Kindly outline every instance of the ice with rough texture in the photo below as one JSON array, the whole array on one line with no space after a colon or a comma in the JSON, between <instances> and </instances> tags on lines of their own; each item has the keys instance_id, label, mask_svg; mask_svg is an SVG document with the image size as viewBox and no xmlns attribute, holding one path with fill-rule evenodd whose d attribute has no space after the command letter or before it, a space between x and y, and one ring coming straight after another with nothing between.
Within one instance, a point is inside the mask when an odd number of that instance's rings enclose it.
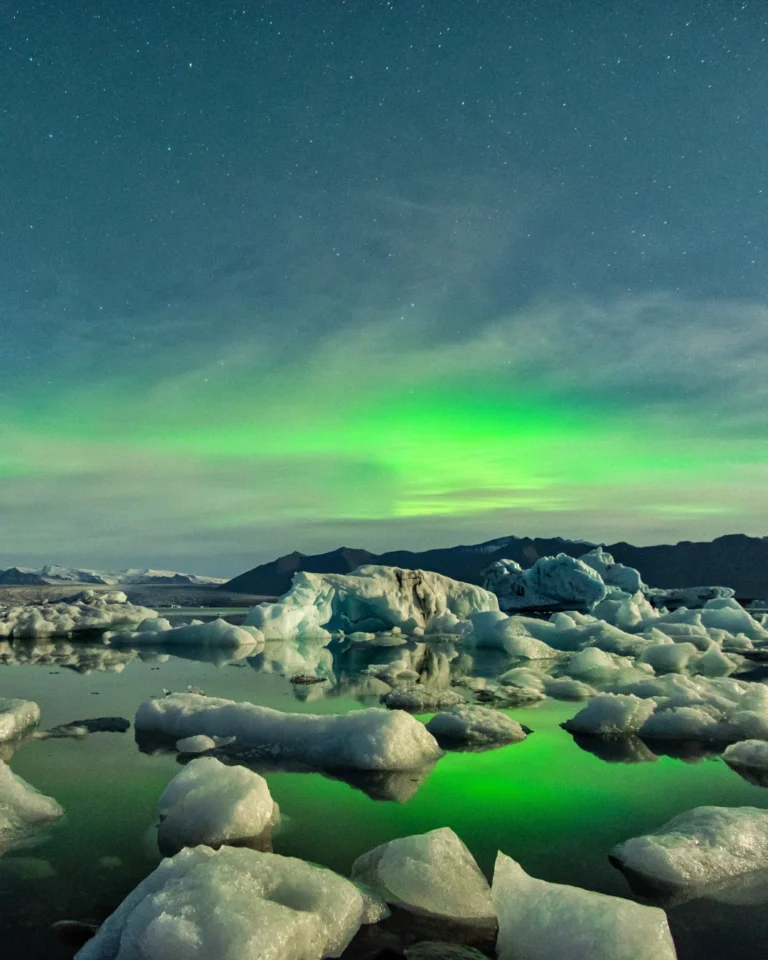
<instances>
[{"instance_id":1,"label":"ice with rough texture","mask_svg":"<svg viewBox=\"0 0 768 960\"><path fill-rule=\"evenodd\" d=\"M55 636L66 636L74 632L95 631L103 632L116 626L126 626L136 624L146 619L158 617L156 611L129 603L125 594L119 591L99 593L92 590L86 590L66 600L22 605L0 604L0 636L19 638L31 638Z\"/></svg>"},{"instance_id":2,"label":"ice with rough texture","mask_svg":"<svg viewBox=\"0 0 768 960\"><path fill-rule=\"evenodd\" d=\"M40 793L10 769L4 761L0 760L0 855L16 844L26 839L37 831L44 828L63 814L63 809L54 799Z\"/></svg>"},{"instance_id":3,"label":"ice with rough texture","mask_svg":"<svg viewBox=\"0 0 768 960\"><path fill-rule=\"evenodd\" d=\"M217 851L201 846L184 850L163 862L128 895L76 956L80 960L189 960L194 957L221 960L316 960L326 957L339 957L363 922L367 921L367 906L363 894L353 883L324 868L296 859L244 848L223 847Z\"/></svg>"},{"instance_id":4,"label":"ice with rough texture","mask_svg":"<svg viewBox=\"0 0 768 960\"><path fill-rule=\"evenodd\" d=\"M433 618L441 618L447 611L462 621L474 612L498 610L498 602L494 594L475 585L460 582L432 572L366 564L348 575L299 572L294 575L291 589L275 603L263 603L252 608L245 622L245 626L254 626L261 630L267 640L293 638L328 638L331 630L342 630L347 633L398 629L410 634L416 629L427 630Z\"/></svg>"},{"instance_id":5,"label":"ice with rough texture","mask_svg":"<svg viewBox=\"0 0 768 960\"><path fill-rule=\"evenodd\" d=\"M675 960L676 953L664 911L627 900L561 884L552 883L530 877L517 862L499 852L495 866L492 890L494 904L499 920L499 932L496 949L499 960L630 960Z\"/></svg>"},{"instance_id":6,"label":"ice with rough texture","mask_svg":"<svg viewBox=\"0 0 768 960\"><path fill-rule=\"evenodd\" d=\"M616 562L613 556L599 546L582 555L579 559L597 572L605 584L610 587L616 587L625 592L632 594L647 589L638 570Z\"/></svg>"},{"instance_id":7,"label":"ice with rough texture","mask_svg":"<svg viewBox=\"0 0 768 960\"><path fill-rule=\"evenodd\" d=\"M38 704L33 701L18 699L12 699L0 698L0 742L10 740L21 736L39 723L40 711Z\"/></svg>"},{"instance_id":8,"label":"ice with rough texture","mask_svg":"<svg viewBox=\"0 0 768 960\"><path fill-rule=\"evenodd\" d=\"M599 573L585 562L562 553L554 557L541 557L526 571L514 560L498 560L484 572L483 586L498 596L500 608L505 611L554 607L591 607L607 597L607 589Z\"/></svg>"},{"instance_id":9,"label":"ice with rough texture","mask_svg":"<svg viewBox=\"0 0 768 960\"><path fill-rule=\"evenodd\" d=\"M596 696L575 716L562 725L565 729L573 733L581 733L607 737L630 736L639 732L656 707L656 701L649 699L643 699L631 694L601 694Z\"/></svg>"},{"instance_id":10,"label":"ice with rough texture","mask_svg":"<svg viewBox=\"0 0 768 960\"><path fill-rule=\"evenodd\" d=\"M610 858L624 868L663 888L696 887L724 880L768 865L768 811L748 806L733 808L702 806L678 815L653 833L630 839L613 848Z\"/></svg>"},{"instance_id":11,"label":"ice with rough texture","mask_svg":"<svg viewBox=\"0 0 768 960\"><path fill-rule=\"evenodd\" d=\"M495 917L489 885L468 849L453 831L446 827L423 834L400 838L381 845L362 855L353 863L351 879L369 885L388 902L415 913L473 924L494 923Z\"/></svg>"},{"instance_id":12,"label":"ice with rough texture","mask_svg":"<svg viewBox=\"0 0 768 960\"><path fill-rule=\"evenodd\" d=\"M214 757L201 757L190 762L170 783L158 801L157 807L161 820L158 830L158 839L162 850L177 852L180 848L204 844L214 847L227 843L258 837L279 818L277 806L272 799L266 780L258 774L242 766L227 766Z\"/></svg>"},{"instance_id":13,"label":"ice with rough texture","mask_svg":"<svg viewBox=\"0 0 768 960\"><path fill-rule=\"evenodd\" d=\"M452 707L435 715L426 725L428 731L438 739L476 745L499 743L516 743L526 738L528 732L519 723L500 711L481 706L473 706L465 704Z\"/></svg>"},{"instance_id":14,"label":"ice with rough texture","mask_svg":"<svg viewBox=\"0 0 768 960\"><path fill-rule=\"evenodd\" d=\"M768 772L768 742L760 740L743 740L730 745L726 748L722 755L723 760L734 768L744 768Z\"/></svg>"},{"instance_id":15,"label":"ice with rough texture","mask_svg":"<svg viewBox=\"0 0 768 960\"><path fill-rule=\"evenodd\" d=\"M317 715L280 712L263 706L192 694L173 694L162 699L146 701L138 709L135 720L136 731L150 731L177 739L202 734L213 737L235 736L241 745L267 745L273 756L322 769L342 769L387 770L416 769L437 759L442 754L436 742L421 723L405 712L397 710L369 709L342 715Z\"/></svg>"}]
</instances>

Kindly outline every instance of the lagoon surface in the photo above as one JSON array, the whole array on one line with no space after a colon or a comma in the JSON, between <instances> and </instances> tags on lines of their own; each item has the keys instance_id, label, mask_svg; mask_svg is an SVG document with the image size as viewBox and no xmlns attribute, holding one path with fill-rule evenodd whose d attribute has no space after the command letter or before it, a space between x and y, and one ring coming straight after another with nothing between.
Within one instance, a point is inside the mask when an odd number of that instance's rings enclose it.
<instances>
[{"instance_id":1,"label":"lagoon surface","mask_svg":"<svg viewBox=\"0 0 768 960\"><path fill-rule=\"evenodd\" d=\"M449 752L424 774L335 776L254 766L267 780L284 818L272 838L274 852L318 862L346 875L359 854L394 838L449 825L464 840L489 878L497 849L512 855L533 876L634 899L625 877L607 861L612 845L656 828L680 812L702 805L768 807L768 790L744 781L716 756L695 750L672 757L640 745L608 754L584 739L578 743L559 726L582 705L550 700L504 711L534 731L524 742L482 752ZM175 752L136 742L132 727L125 733L93 733L81 738L28 739L5 747L3 755L17 774L64 806L67 815L50 829L0 858L0 936L4 960L35 957L70 958L76 949L62 942L50 927L57 920L101 922L160 859L155 840L156 800L180 767ZM238 652L112 648L100 644L13 641L0 652L0 696L35 700L42 710L41 729L93 717L122 716L131 721L142 700L193 687L211 695L249 701L289 712L344 713L378 703L366 666L396 659L418 645L384 646L339 644L309 649L306 643L268 643L263 654L238 659ZM768 936L768 881L753 882L683 903L666 905L679 957L691 960L760 954ZM430 643L437 659L449 658L452 682L466 676L495 677L516 663L498 651L462 651L455 643ZM302 687L289 682L296 672L325 676L325 682Z\"/></svg>"}]
</instances>

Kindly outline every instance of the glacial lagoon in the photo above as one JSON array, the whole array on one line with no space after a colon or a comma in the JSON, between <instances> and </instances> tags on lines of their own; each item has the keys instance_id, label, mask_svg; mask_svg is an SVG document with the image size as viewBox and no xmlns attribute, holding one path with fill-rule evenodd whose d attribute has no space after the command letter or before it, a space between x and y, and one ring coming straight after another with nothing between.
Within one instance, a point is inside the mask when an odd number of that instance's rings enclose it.
<instances>
[{"instance_id":1,"label":"glacial lagoon","mask_svg":"<svg viewBox=\"0 0 768 960\"><path fill-rule=\"evenodd\" d=\"M87 642L16 641L0 656L0 696L37 701L42 711L41 730L91 717L124 717L132 722L129 731L92 733L83 737L29 738L5 747L4 757L17 774L62 805L66 815L50 828L0 858L0 940L6 960L39 956L64 960L77 950L51 929L56 920L100 923L161 859L156 844L156 801L180 767L175 750L134 736L133 717L141 701L189 689L295 712L346 713L379 702L365 667L420 650L449 666L452 684L468 676L494 678L518 663L497 650L466 650L452 640L394 646L340 643L308 651L300 641L268 644L263 653L238 659L237 651L121 647L117 649ZM252 768L265 776L283 817L271 840L275 852L322 864L346 875L357 856L390 839L448 826L456 831L490 878L497 849L512 855L533 876L639 900L606 856L614 844L654 829L682 811L701 805L768 807L768 791L741 778L714 753L678 745L665 754L659 744L635 742L614 751L589 738L575 738L559 726L582 708L580 703L550 700L513 708L504 711L534 732L524 742L477 752L449 751L430 769L415 774L325 774L255 761ZM768 881L664 906L681 960L712 960L728 955L759 955L768 935ZM325 682L303 686L289 682L303 662ZM369 944L352 942L344 957L371 956ZM242 618L233 608L227 618L238 623Z\"/></svg>"}]
</instances>

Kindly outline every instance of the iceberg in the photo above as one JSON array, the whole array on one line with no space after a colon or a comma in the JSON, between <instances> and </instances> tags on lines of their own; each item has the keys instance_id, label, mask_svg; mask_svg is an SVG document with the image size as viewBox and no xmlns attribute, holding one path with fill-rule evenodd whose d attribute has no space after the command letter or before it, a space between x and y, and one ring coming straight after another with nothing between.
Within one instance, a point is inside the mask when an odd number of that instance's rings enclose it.
<instances>
[{"instance_id":1,"label":"iceberg","mask_svg":"<svg viewBox=\"0 0 768 960\"><path fill-rule=\"evenodd\" d=\"M40 719L40 710L37 703L20 699L14 699L0 698L0 742L6 741L20 737L37 725Z\"/></svg>"},{"instance_id":2,"label":"iceberg","mask_svg":"<svg viewBox=\"0 0 768 960\"><path fill-rule=\"evenodd\" d=\"M375 708L339 715L318 715L280 712L266 707L188 693L171 695L141 704L134 719L137 732L151 732L175 739L201 734L212 737L236 737L239 744L268 747L273 758L302 763L316 769L404 770L418 769L443 755L436 742L421 723L404 711Z\"/></svg>"},{"instance_id":3,"label":"iceberg","mask_svg":"<svg viewBox=\"0 0 768 960\"><path fill-rule=\"evenodd\" d=\"M743 873L766 867L768 863L768 811L746 806L735 808L702 806L678 815L655 832L628 840L614 847L610 855L611 861L622 869L642 878L661 890L675 890L723 881Z\"/></svg>"},{"instance_id":4,"label":"iceberg","mask_svg":"<svg viewBox=\"0 0 768 960\"><path fill-rule=\"evenodd\" d=\"M197 846L164 861L133 890L78 953L77 960L188 960L193 957L221 960L317 960L340 956L370 912L362 892L352 883L329 870L292 858L242 848Z\"/></svg>"},{"instance_id":5,"label":"iceberg","mask_svg":"<svg viewBox=\"0 0 768 960\"><path fill-rule=\"evenodd\" d=\"M64 814L63 808L53 799L42 794L13 772L4 761L0 760L0 856L12 847L28 838L36 832L44 828Z\"/></svg>"},{"instance_id":6,"label":"iceberg","mask_svg":"<svg viewBox=\"0 0 768 960\"><path fill-rule=\"evenodd\" d=\"M426 728L439 742L446 741L462 744L479 745L514 743L524 740L530 731L505 714L490 708L465 704L456 706L438 713L427 723Z\"/></svg>"},{"instance_id":7,"label":"iceberg","mask_svg":"<svg viewBox=\"0 0 768 960\"><path fill-rule=\"evenodd\" d=\"M498 610L498 602L494 594L475 585L460 582L432 572L374 565L360 566L351 574L316 574L300 571L294 575L291 589L275 603L262 603L252 608L244 625L258 628L267 640L296 638L307 639L330 637L330 631L337 630L353 633L398 629L411 634L416 628L427 631L433 618L443 618L447 611L459 620L465 620L474 612Z\"/></svg>"},{"instance_id":8,"label":"iceberg","mask_svg":"<svg viewBox=\"0 0 768 960\"><path fill-rule=\"evenodd\" d=\"M412 913L459 922L464 924L495 925L495 914L489 885L468 849L453 831L446 827L423 834L396 839L375 848L359 857L353 864L351 875L353 880L369 886L387 902Z\"/></svg>"},{"instance_id":9,"label":"iceberg","mask_svg":"<svg viewBox=\"0 0 768 960\"><path fill-rule=\"evenodd\" d=\"M201 844L217 848L223 844L249 840L260 836L279 819L279 811L270 794L266 780L258 774L242 766L228 766L213 757L201 757L190 762L170 783L158 801L157 808L161 819L158 829L158 843L163 852L175 853L184 847L191 847Z\"/></svg>"},{"instance_id":10,"label":"iceberg","mask_svg":"<svg viewBox=\"0 0 768 960\"><path fill-rule=\"evenodd\" d=\"M526 571L514 560L498 560L484 571L483 586L497 595L500 609L504 611L548 608L591 607L603 600L607 595L607 589L599 573L585 562L562 553L554 557L541 557Z\"/></svg>"},{"instance_id":11,"label":"iceberg","mask_svg":"<svg viewBox=\"0 0 768 960\"><path fill-rule=\"evenodd\" d=\"M517 862L499 852L493 877L492 894L499 921L497 952L498 960L607 960L675 960L676 953L664 910L566 885L547 882L530 877Z\"/></svg>"}]
</instances>

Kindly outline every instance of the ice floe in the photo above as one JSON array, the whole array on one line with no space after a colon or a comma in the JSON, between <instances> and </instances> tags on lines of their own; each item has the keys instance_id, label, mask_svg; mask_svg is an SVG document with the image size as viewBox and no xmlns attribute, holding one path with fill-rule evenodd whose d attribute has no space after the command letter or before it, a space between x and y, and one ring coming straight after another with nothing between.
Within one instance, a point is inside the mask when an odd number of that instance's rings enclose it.
<instances>
[{"instance_id":1,"label":"ice floe","mask_svg":"<svg viewBox=\"0 0 768 960\"><path fill-rule=\"evenodd\" d=\"M495 914L488 883L468 849L453 831L446 827L423 834L399 838L379 846L359 857L353 864L351 878L375 890L386 902L413 913L473 924L495 924Z\"/></svg>"},{"instance_id":2,"label":"ice floe","mask_svg":"<svg viewBox=\"0 0 768 960\"><path fill-rule=\"evenodd\" d=\"M101 593L91 590L86 590L66 600L55 602L44 601L39 603L19 605L5 604L0 605L0 636L19 638L28 638L64 636L79 632L94 631L103 632L115 627L137 624L146 619L157 617L157 612L148 608L131 604L124 593L120 591Z\"/></svg>"},{"instance_id":3,"label":"ice floe","mask_svg":"<svg viewBox=\"0 0 768 960\"><path fill-rule=\"evenodd\" d=\"M135 631L107 634L105 638L113 645L190 645L213 646L229 648L247 647L264 649L264 638L260 631L252 627L248 628L236 626L219 617L210 621L195 620L188 624L173 627L167 619L163 618L143 620Z\"/></svg>"},{"instance_id":4,"label":"ice floe","mask_svg":"<svg viewBox=\"0 0 768 960\"><path fill-rule=\"evenodd\" d=\"M236 960L251 957L261 960L320 960L325 957L339 957L359 928L369 917L369 906L363 894L353 883L329 870L296 859L244 848L200 846L189 848L164 861L132 891L76 956L80 960L188 960L192 957Z\"/></svg>"},{"instance_id":5,"label":"ice floe","mask_svg":"<svg viewBox=\"0 0 768 960\"><path fill-rule=\"evenodd\" d=\"M158 801L157 808L161 819L158 829L158 844L164 853L175 853L182 848L205 844L212 847L257 838L278 821L279 811L271 796L266 780L258 774L242 766L227 766L214 757L200 757L190 762L169 784Z\"/></svg>"},{"instance_id":6,"label":"ice floe","mask_svg":"<svg viewBox=\"0 0 768 960\"><path fill-rule=\"evenodd\" d=\"M143 702L137 711L135 725L138 732L153 732L177 739L198 734L226 737L235 736L240 744L265 745L275 758L280 757L321 769L403 770L416 769L437 759L442 754L436 742L423 725L407 713L398 710L372 709L358 711L343 715L318 715L280 712L266 707L194 694L173 694L165 698Z\"/></svg>"},{"instance_id":7,"label":"ice floe","mask_svg":"<svg viewBox=\"0 0 768 960\"><path fill-rule=\"evenodd\" d=\"M733 768L739 770L747 770L758 771L768 777L768 742L761 740L743 740L730 745L726 748L722 755L723 760Z\"/></svg>"},{"instance_id":8,"label":"ice floe","mask_svg":"<svg viewBox=\"0 0 768 960\"><path fill-rule=\"evenodd\" d=\"M480 745L514 743L525 739L529 731L512 718L497 710L481 706L473 706L465 704L452 707L436 714L426 725L428 731L440 742L446 741L459 744Z\"/></svg>"},{"instance_id":9,"label":"ice floe","mask_svg":"<svg viewBox=\"0 0 768 960\"><path fill-rule=\"evenodd\" d=\"M39 830L44 828L63 815L64 811L55 799L42 794L12 771L4 761L0 760L0 855L12 847L28 838Z\"/></svg>"},{"instance_id":10,"label":"ice floe","mask_svg":"<svg viewBox=\"0 0 768 960\"><path fill-rule=\"evenodd\" d=\"M0 742L14 739L22 736L37 725L40 719L40 710L38 704L33 701L18 699L0 698Z\"/></svg>"},{"instance_id":11,"label":"ice floe","mask_svg":"<svg viewBox=\"0 0 768 960\"><path fill-rule=\"evenodd\" d=\"M499 852L496 862L492 888L493 901L499 921L497 952L499 960L621 960L675 960L676 953L665 914L662 909L641 905L631 901L570 886L548 882L530 877L515 860Z\"/></svg>"},{"instance_id":12,"label":"ice floe","mask_svg":"<svg viewBox=\"0 0 768 960\"><path fill-rule=\"evenodd\" d=\"M612 862L662 890L701 886L722 881L740 874L768 866L768 811L748 806L733 808L702 806L678 815L653 833L630 839L614 847L610 854Z\"/></svg>"}]
</instances>

